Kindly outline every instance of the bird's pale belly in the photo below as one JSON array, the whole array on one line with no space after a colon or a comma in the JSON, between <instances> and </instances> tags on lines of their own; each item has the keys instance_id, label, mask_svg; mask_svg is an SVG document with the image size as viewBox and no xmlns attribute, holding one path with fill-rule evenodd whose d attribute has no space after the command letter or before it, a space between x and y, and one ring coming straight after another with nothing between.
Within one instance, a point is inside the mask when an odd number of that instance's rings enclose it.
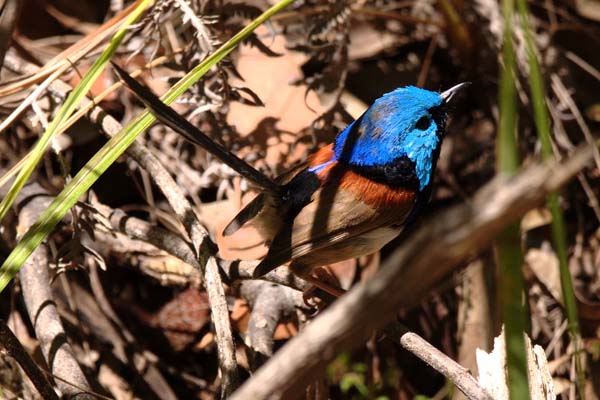
<instances>
[{"instance_id":1,"label":"bird's pale belly","mask_svg":"<svg viewBox=\"0 0 600 400\"><path fill-rule=\"evenodd\" d=\"M307 266L309 265L313 267L321 266L374 253L399 235L402 231L402 227L382 227L366 233L315 251L305 256L300 257L294 260L294 262Z\"/></svg>"}]
</instances>

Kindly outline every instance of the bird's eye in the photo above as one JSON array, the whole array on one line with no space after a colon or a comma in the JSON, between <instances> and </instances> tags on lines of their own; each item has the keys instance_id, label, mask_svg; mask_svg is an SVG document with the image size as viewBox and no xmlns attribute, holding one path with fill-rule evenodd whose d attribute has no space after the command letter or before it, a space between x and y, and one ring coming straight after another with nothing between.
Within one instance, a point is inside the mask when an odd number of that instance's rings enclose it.
<instances>
[{"instance_id":1,"label":"bird's eye","mask_svg":"<svg viewBox=\"0 0 600 400\"><path fill-rule=\"evenodd\" d=\"M422 116L417 122L415 126L416 129L421 130L425 130L429 127L431 123L431 119L429 117L425 116Z\"/></svg>"}]
</instances>

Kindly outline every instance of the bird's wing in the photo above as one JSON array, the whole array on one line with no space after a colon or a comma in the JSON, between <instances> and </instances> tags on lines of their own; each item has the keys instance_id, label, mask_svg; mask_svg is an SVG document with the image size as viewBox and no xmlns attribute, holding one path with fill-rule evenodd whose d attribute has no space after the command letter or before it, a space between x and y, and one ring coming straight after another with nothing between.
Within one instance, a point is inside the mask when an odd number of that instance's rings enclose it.
<instances>
[{"instance_id":1,"label":"bird's wing","mask_svg":"<svg viewBox=\"0 0 600 400\"><path fill-rule=\"evenodd\" d=\"M275 237L266 256L255 270L254 276L261 276L290 260L305 256L320 249L341 244L346 240L372 231L378 228L402 223L410 213L415 203L416 195L413 191L406 190L405 196L396 196L394 203L373 205L358 198L357 191L332 184L327 184L313 193L312 202L305 206L295 218L292 224L284 225Z\"/></svg>"},{"instance_id":2,"label":"bird's wing","mask_svg":"<svg viewBox=\"0 0 600 400\"><path fill-rule=\"evenodd\" d=\"M237 231L245 224L256 217L261 220L255 224L266 241L272 241L273 237L280 229L287 211L279 196L275 197L270 192L264 192L259 194L243 208L230 222L223 231L223 236L228 236L233 234ZM306 169L308 162L303 162L284 172L275 179L275 182L280 185L285 185L291 181L298 173Z\"/></svg>"},{"instance_id":3,"label":"bird's wing","mask_svg":"<svg viewBox=\"0 0 600 400\"><path fill-rule=\"evenodd\" d=\"M226 236L231 235L241 228L247 222L254 220L256 226L259 230L265 241L271 242L282 227L284 223L289 220L290 204L289 198L295 195L301 197L300 202L303 203L303 200L309 200L313 193L317 188L309 184L307 180L300 179L300 184L290 188L289 185L296 177L307 172L307 168L325 163L333 157L333 145L324 146L318 151L310 156L305 162L301 162L284 172L275 179L275 183L281 186L284 191L293 191L284 194L288 197L287 205L283 200L283 196L274 196L268 192L260 194L240 211L233 219L224 230L223 235Z\"/></svg>"}]
</instances>

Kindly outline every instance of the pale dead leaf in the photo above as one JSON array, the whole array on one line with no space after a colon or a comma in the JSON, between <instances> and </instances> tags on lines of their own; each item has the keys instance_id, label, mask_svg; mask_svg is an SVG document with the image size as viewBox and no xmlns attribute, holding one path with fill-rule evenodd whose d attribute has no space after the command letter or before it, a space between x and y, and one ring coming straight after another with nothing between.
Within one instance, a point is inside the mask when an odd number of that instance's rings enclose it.
<instances>
[{"instance_id":1,"label":"pale dead leaf","mask_svg":"<svg viewBox=\"0 0 600 400\"><path fill-rule=\"evenodd\" d=\"M284 35L277 35L269 47L274 51L284 55L280 57L268 57L255 48L247 45L241 45L236 65L245 82L233 78L231 84L235 86L247 86L260 97L266 107L252 107L237 103L233 103L227 117L227 122L235 126L242 135L247 135L254 131L259 122L266 118L273 117L279 119L277 127L281 130L295 133L310 125L314 119L318 117L323 110L320 109L319 100L314 92L309 93L305 103L304 99L307 87L303 85L293 87L290 83L301 78L302 74L300 67L306 60L306 55L285 49L286 41ZM257 30L259 36L268 33L267 28ZM315 112L308 109L305 104L308 103Z\"/></svg>"},{"instance_id":2,"label":"pale dead leaf","mask_svg":"<svg viewBox=\"0 0 600 400\"><path fill-rule=\"evenodd\" d=\"M366 22L357 22L353 24L350 34L349 59L353 60L371 58L388 49L397 48L404 42L409 41L404 37L393 33L389 31L383 31L375 29L374 25Z\"/></svg>"},{"instance_id":3,"label":"pale dead leaf","mask_svg":"<svg viewBox=\"0 0 600 400\"><path fill-rule=\"evenodd\" d=\"M372 278L376 274L379 269L380 264L381 260L381 256L380 252L376 252L371 254L363 256L358 259L358 264L361 271L361 278L363 281Z\"/></svg>"},{"instance_id":4,"label":"pale dead leaf","mask_svg":"<svg viewBox=\"0 0 600 400\"><path fill-rule=\"evenodd\" d=\"M354 278L357 266L357 259L350 259L339 262L333 264L329 264L327 267L339 281L341 288L345 289L349 289L352 283L353 278Z\"/></svg>"},{"instance_id":5,"label":"pale dead leaf","mask_svg":"<svg viewBox=\"0 0 600 400\"><path fill-rule=\"evenodd\" d=\"M572 382L565 378L554 378L553 380L556 394L559 395L564 393L566 394L570 389L573 384Z\"/></svg>"},{"instance_id":6,"label":"pale dead leaf","mask_svg":"<svg viewBox=\"0 0 600 400\"><path fill-rule=\"evenodd\" d=\"M552 295L559 303L563 304L562 292L560 280L559 260L555 253L548 244L539 248L532 248L528 250L525 257L525 261L534 273L536 277L549 291Z\"/></svg>"},{"instance_id":7,"label":"pale dead leaf","mask_svg":"<svg viewBox=\"0 0 600 400\"><path fill-rule=\"evenodd\" d=\"M586 18L592 19L596 21L600 21L600 1L596 0L575 0L575 7L578 13L582 16Z\"/></svg>"},{"instance_id":8,"label":"pale dead leaf","mask_svg":"<svg viewBox=\"0 0 600 400\"><path fill-rule=\"evenodd\" d=\"M550 212L545 208L539 208L531 210L525 214L521 222L521 228L523 232L529 231L539 227L545 226L551 223L552 219Z\"/></svg>"},{"instance_id":9,"label":"pale dead leaf","mask_svg":"<svg viewBox=\"0 0 600 400\"><path fill-rule=\"evenodd\" d=\"M296 143L298 134L308 127L327 110L322 104L314 91L307 92L307 85L291 85L303 77L301 66L306 60L306 55L286 49L286 39L281 35L277 35L269 47L274 51L283 55L279 57L268 57L255 48L246 45L241 46L235 65L245 81L232 78L231 82L233 86L245 86L252 90L264 103L265 107L254 107L235 102L230 105L230 110L227 116L227 122L235 127L242 137L251 137L258 148L245 147L237 153L243 158L249 152L266 149L266 157L263 161L272 170L279 166L287 167L304 158L309 148L305 143ZM265 34L267 30L262 30L259 35Z\"/></svg>"},{"instance_id":10,"label":"pale dead leaf","mask_svg":"<svg viewBox=\"0 0 600 400\"><path fill-rule=\"evenodd\" d=\"M109 390L113 398L117 400L135 400L140 398L131 391L128 382L124 380L121 376L116 373L109 367L103 363L100 366L98 374L98 380L101 385Z\"/></svg>"}]
</instances>

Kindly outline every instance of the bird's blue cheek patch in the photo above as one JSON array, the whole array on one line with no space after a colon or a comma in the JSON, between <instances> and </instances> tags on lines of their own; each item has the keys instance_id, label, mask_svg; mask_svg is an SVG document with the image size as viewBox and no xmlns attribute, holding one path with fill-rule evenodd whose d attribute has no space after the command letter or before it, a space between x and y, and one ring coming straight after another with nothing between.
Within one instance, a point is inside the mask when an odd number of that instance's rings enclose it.
<instances>
[{"instance_id":1,"label":"bird's blue cheek patch","mask_svg":"<svg viewBox=\"0 0 600 400\"><path fill-rule=\"evenodd\" d=\"M419 180L421 190L429 184L433 167L433 156L440 140L436 134L437 128L436 124L432 123L429 129L423 131L415 130L411 131L404 140L403 147L406 151L407 157L415 163L416 173Z\"/></svg>"}]
</instances>

